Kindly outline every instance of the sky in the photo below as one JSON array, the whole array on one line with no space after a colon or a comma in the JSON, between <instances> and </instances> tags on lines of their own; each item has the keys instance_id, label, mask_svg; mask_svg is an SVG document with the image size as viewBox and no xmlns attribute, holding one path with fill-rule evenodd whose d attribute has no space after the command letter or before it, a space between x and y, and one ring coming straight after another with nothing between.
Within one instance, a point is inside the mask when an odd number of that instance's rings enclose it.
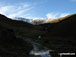
<instances>
[{"instance_id":1,"label":"sky","mask_svg":"<svg viewBox=\"0 0 76 57\"><path fill-rule=\"evenodd\" d=\"M0 0L0 14L3 14L10 18L18 17L31 18L53 18L62 17L66 16L70 14L76 14L76 0Z\"/></svg>"}]
</instances>

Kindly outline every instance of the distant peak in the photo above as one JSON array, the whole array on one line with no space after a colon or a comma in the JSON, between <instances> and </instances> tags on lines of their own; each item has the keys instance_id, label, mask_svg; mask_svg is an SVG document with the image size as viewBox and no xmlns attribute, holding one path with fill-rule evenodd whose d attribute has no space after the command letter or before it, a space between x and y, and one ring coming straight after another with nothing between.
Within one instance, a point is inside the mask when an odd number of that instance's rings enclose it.
<instances>
[{"instance_id":1,"label":"distant peak","mask_svg":"<svg viewBox=\"0 0 76 57\"><path fill-rule=\"evenodd\" d=\"M7 17L5 15L1 14L0 15L0 19L6 19Z\"/></svg>"},{"instance_id":2,"label":"distant peak","mask_svg":"<svg viewBox=\"0 0 76 57\"><path fill-rule=\"evenodd\" d=\"M0 16L7 17L5 15L1 14L0 15Z\"/></svg>"}]
</instances>

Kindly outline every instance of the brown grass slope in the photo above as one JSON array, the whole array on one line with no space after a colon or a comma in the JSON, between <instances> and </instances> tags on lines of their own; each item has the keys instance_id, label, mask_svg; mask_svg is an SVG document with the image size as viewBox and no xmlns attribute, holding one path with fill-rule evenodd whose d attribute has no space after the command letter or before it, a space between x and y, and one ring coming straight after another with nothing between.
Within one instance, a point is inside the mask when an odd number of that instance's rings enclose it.
<instances>
[{"instance_id":1,"label":"brown grass slope","mask_svg":"<svg viewBox=\"0 0 76 57\"><path fill-rule=\"evenodd\" d=\"M45 23L56 23L68 18L76 14L70 14L72 15L68 15L64 17L55 18L54 20L49 20Z\"/></svg>"}]
</instances>

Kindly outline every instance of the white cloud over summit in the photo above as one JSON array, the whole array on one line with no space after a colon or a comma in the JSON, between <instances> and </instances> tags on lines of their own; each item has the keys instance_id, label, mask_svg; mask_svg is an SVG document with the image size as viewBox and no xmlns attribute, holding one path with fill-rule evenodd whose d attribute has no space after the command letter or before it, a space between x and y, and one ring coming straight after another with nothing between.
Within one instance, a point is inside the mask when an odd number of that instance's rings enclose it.
<instances>
[{"instance_id":1,"label":"white cloud over summit","mask_svg":"<svg viewBox=\"0 0 76 57\"><path fill-rule=\"evenodd\" d=\"M70 13L62 13L60 16L60 17L64 17L68 15L70 15Z\"/></svg>"},{"instance_id":2,"label":"white cloud over summit","mask_svg":"<svg viewBox=\"0 0 76 57\"><path fill-rule=\"evenodd\" d=\"M47 13L46 16L48 19L51 18L57 18L57 15L59 14L55 13Z\"/></svg>"},{"instance_id":3,"label":"white cloud over summit","mask_svg":"<svg viewBox=\"0 0 76 57\"><path fill-rule=\"evenodd\" d=\"M49 20L50 17L52 19L60 17L63 17L69 15L69 13L47 13L46 16Z\"/></svg>"}]
</instances>

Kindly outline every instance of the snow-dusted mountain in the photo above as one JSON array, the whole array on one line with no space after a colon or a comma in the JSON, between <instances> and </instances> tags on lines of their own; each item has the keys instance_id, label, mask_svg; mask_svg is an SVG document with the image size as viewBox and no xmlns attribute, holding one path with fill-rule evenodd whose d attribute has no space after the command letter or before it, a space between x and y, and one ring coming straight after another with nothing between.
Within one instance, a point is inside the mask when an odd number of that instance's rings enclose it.
<instances>
[{"instance_id":1,"label":"snow-dusted mountain","mask_svg":"<svg viewBox=\"0 0 76 57\"><path fill-rule=\"evenodd\" d=\"M35 25L43 23L45 20L45 19L38 18L36 19L31 19L20 17L16 17L13 19L22 21L27 22L33 24L37 24Z\"/></svg>"},{"instance_id":2,"label":"snow-dusted mountain","mask_svg":"<svg viewBox=\"0 0 76 57\"><path fill-rule=\"evenodd\" d=\"M25 18L21 17L15 17L16 20L18 20L30 23L32 20L32 19Z\"/></svg>"}]
</instances>

